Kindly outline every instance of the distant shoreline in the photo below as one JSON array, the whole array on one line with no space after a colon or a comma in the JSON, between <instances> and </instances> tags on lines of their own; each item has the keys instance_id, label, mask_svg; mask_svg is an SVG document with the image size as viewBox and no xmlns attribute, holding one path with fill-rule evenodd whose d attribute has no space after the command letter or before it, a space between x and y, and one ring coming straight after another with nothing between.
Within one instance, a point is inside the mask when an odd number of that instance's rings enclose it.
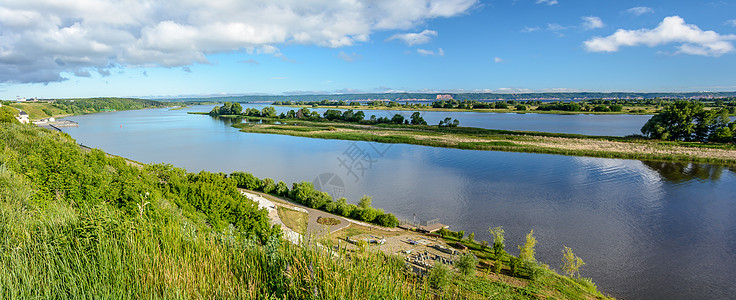
<instances>
[{"instance_id":1,"label":"distant shoreline","mask_svg":"<svg viewBox=\"0 0 736 300\"><path fill-rule=\"evenodd\" d=\"M725 144L711 144L665 141L619 137L592 136L539 132L498 130L467 127L450 128L425 125L365 125L337 122L320 122L297 119L287 119L241 116L219 116L226 118L241 118L251 121L263 121L263 123L241 123L231 125L243 132L287 135L311 138L332 139L408 144L470 150L484 150L535 153L625 159L635 159L661 161L703 163L736 166L736 146ZM270 124L278 121L281 124ZM208 114L203 112L193 114Z\"/></svg>"}]
</instances>

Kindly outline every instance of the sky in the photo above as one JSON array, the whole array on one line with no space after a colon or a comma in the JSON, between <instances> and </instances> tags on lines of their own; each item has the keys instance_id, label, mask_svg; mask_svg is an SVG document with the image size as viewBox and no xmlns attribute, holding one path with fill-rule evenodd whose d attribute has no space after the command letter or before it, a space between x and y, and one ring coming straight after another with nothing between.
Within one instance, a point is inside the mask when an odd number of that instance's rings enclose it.
<instances>
[{"instance_id":1,"label":"sky","mask_svg":"<svg viewBox=\"0 0 736 300\"><path fill-rule=\"evenodd\" d=\"M283 95L304 94L412 92L488 92L501 93L574 91L627 92L736 91L736 1L519 0L248 0L192 0L170 1L148 0L0 0L0 99L94 97L162 97L261 94Z\"/></svg>"}]
</instances>

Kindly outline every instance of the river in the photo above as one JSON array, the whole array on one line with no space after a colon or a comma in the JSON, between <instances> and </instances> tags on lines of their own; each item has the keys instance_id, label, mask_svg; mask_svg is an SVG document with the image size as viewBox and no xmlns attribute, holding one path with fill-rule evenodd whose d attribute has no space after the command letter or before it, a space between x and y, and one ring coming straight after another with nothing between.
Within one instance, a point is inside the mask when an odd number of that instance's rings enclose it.
<instances>
[{"instance_id":1,"label":"river","mask_svg":"<svg viewBox=\"0 0 736 300\"><path fill-rule=\"evenodd\" d=\"M474 232L477 240L490 240L488 227L503 226L506 232L508 252L518 254L516 246L523 243L524 235L533 229L537 240L537 259L559 270L563 246L568 246L587 263L580 269L583 276L592 278L601 290L614 296L629 299L660 299L731 298L736 292L736 226L736 170L720 166L647 162L626 160L438 148L424 146L313 139L288 136L242 133L229 126L229 122L201 115L188 115L187 111L208 111L213 106L197 106L180 110L154 109L105 113L68 117L80 126L63 129L80 143L145 163L169 163L192 172L203 170L218 172L248 171L261 178L269 177L287 182L307 181L320 183L323 189L335 196L344 196L354 204L363 195L373 195L373 205L395 214L400 218L426 220L438 218L453 229ZM514 117L530 123L539 122L538 118L575 123L579 116L521 114ZM593 128L598 117L629 117L625 116L593 116L574 128ZM514 119L503 124L508 129L519 129ZM486 115L499 123L496 114L477 114L479 119Z\"/></svg>"}]
</instances>

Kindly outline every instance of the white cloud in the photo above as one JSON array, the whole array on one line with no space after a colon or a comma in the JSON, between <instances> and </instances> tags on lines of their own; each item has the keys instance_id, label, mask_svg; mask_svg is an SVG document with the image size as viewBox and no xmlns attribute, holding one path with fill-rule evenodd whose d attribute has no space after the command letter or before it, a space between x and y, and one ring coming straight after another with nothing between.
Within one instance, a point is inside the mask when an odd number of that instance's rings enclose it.
<instances>
[{"instance_id":1,"label":"white cloud","mask_svg":"<svg viewBox=\"0 0 736 300\"><path fill-rule=\"evenodd\" d=\"M731 19L733 20L728 20L724 23L727 25L729 25L733 27L736 27L736 19Z\"/></svg>"},{"instance_id":2,"label":"white cloud","mask_svg":"<svg viewBox=\"0 0 736 300\"><path fill-rule=\"evenodd\" d=\"M568 29L568 27L566 26L561 25L557 23L548 23L547 26L547 30L552 31L560 31Z\"/></svg>"},{"instance_id":3,"label":"white cloud","mask_svg":"<svg viewBox=\"0 0 736 300\"><path fill-rule=\"evenodd\" d=\"M556 0L537 0L536 3L537 4L541 4L554 5L558 4L558 1Z\"/></svg>"},{"instance_id":4,"label":"white cloud","mask_svg":"<svg viewBox=\"0 0 736 300\"><path fill-rule=\"evenodd\" d=\"M711 56L719 56L736 50L730 40L736 40L736 35L721 35L713 31L703 31L695 25L687 24L680 16L672 16L665 18L656 28L652 29L627 30L621 29L617 30L614 34L606 37L595 37L584 42L585 49L592 52L617 52L621 46L635 46L644 45L652 47L673 43L679 44L677 54L685 54Z\"/></svg>"},{"instance_id":5,"label":"white cloud","mask_svg":"<svg viewBox=\"0 0 736 300\"><path fill-rule=\"evenodd\" d=\"M601 19L599 17L591 16L585 16L587 17L582 17L583 21L582 27L587 30L597 29L602 28L605 26Z\"/></svg>"},{"instance_id":6,"label":"white cloud","mask_svg":"<svg viewBox=\"0 0 736 300\"><path fill-rule=\"evenodd\" d=\"M416 0L410 1L378 0L326 1L316 0L284 0L220 1L193 0L181 1L147 0L95 0L73 1L43 0L7 0L0 5L0 82L49 82L65 80L61 74L85 74L82 70L101 70L103 74L113 66L152 66L181 67L197 63L209 63L207 56L211 54L238 51L269 53L288 61L274 46L288 44L302 44L336 48L369 41L371 33L383 30L405 30L435 18L453 17L467 12L477 4L479 0Z\"/></svg>"},{"instance_id":7,"label":"white cloud","mask_svg":"<svg viewBox=\"0 0 736 300\"><path fill-rule=\"evenodd\" d=\"M352 54L348 54L343 51L340 51L337 57L347 62L352 62L356 60L362 59L362 56L353 52Z\"/></svg>"},{"instance_id":8,"label":"white cloud","mask_svg":"<svg viewBox=\"0 0 736 300\"><path fill-rule=\"evenodd\" d=\"M442 48L438 48L437 52L430 50L429 50L418 48L417 51L418 54L425 56L444 56L444 51Z\"/></svg>"},{"instance_id":9,"label":"white cloud","mask_svg":"<svg viewBox=\"0 0 736 300\"><path fill-rule=\"evenodd\" d=\"M525 33L532 32L540 30L540 27L537 26L533 27L525 26L521 31Z\"/></svg>"},{"instance_id":10,"label":"white cloud","mask_svg":"<svg viewBox=\"0 0 736 300\"><path fill-rule=\"evenodd\" d=\"M639 7L633 7L625 11L629 13L638 16L642 15L646 13L652 13L655 11L651 8L642 6L637 6Z\"/></svg>"},{"instance_id":11,"label":"white cloud","mask_svg":"<svg viewBox=\"0 0 736 300\"><path fill-rule=\"evenodd\" d=\"M498 57L494 57L494 61L495 63L499 63L504 61L502 58Z\"/></svg>"},{"instance_id":12,"label":"white cloud","mask_svg":"<svg viewBox=\"0 0 736 300\"><path fill-rule=\"evenodd\" d=\"M414 33L396 34L387 39L386 41L396 40L400 40L404 42L409 46L417 45L422 44L428 43L433 37L437 36L437 32L432 30L427 29L419 33Z\"/></svg>"}]
</instances>

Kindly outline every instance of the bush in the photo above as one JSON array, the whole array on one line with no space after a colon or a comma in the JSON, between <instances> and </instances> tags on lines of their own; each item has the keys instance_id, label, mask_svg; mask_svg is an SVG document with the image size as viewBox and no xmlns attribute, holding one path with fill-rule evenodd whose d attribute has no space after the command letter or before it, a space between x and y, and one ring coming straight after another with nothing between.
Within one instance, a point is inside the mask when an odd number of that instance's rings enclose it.
<instances>
[{"instance_id":1,"label":"bush","mask_svg":"<svg viewBox=\"0 0 736 300\"><path fill-rule=\"evenodd\" d=\"M229 177L235 179L238 187L250 190L261 190L263 182L261 180L250 173L237 171L232 173Z\"/></svg>"},{"instance_id":2,"label":"bush","mask_svg":"<svg viewBox=\"0 0 736 300\"><path fill-rule=\"evenodd\" d=\"M459 258L455 263L455 267L459 270L460 273L466 276L473 275L476 270L476 266L478 262L476 257L470 253L466 253Z\"/></svg>"},{"instance_id":3,"label":"bush","mask_svg":"<svg viewBox=\"0 0 736 300\"><path fill-rule=\"evenodd\" d=\"M262 182L262 188L263 192L270 194L271 193L276 189L276 185L274 180L270 178L264 178Z\"/></svg>"},{"instance_id":4,"label":"bush","mask_svg":"<svg viewBox=\"0 0 736 300\"><path fill-rule=\"evenodd\" d=\"M399 222L397 218L392 214L388 213L384 213L376 217L375 221L373 222L381 226L386 227L394 228L394 227L398 226Z\"/></svg>"},{"instance_id":5,"label":"bush","mask_svg":"<svg viewBox=\"0 0 736 300\"><path fill-rule=\"evenodd\" d=\"M288 196L289 192L288 186L282 181L279 181L275 188L275 192L277 196L278 195L284 197L284 196Z\"/></svg>"},{"instance_id":6,"label":"bush","mask_svg":"<svg viewBox=\"0 0 736 300\"><path fill-rule=\"evenodd\" d=\"M440 262L436 262L433 267L429 270L428 274L427 279L431 287L439 289L443 289L450 283L452 274L449 268L444 264Z\"/></svg>"}]
</instances>

